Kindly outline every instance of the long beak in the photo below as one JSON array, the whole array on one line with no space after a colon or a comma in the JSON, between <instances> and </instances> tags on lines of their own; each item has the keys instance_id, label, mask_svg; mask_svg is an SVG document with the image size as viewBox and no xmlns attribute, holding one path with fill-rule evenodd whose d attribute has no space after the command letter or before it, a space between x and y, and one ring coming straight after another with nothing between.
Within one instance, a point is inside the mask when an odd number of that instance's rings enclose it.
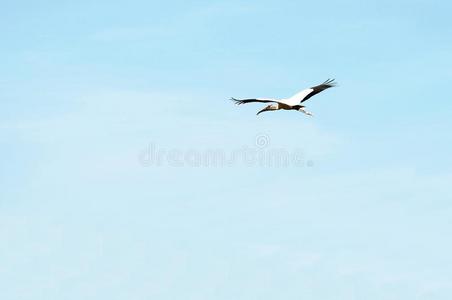
<instances>
[{"instance_id":1,"label":"long beak","mask_svg":"<svg viewBox=\"0 0 452 300\"><path fill-rule=\"evenodd\" d=\"M258 115L263 112L271 110L267 108L269 107L265 107L265 108L259 111L259 113L258 111L256 115Z\"/></svg>"}]
</instances>

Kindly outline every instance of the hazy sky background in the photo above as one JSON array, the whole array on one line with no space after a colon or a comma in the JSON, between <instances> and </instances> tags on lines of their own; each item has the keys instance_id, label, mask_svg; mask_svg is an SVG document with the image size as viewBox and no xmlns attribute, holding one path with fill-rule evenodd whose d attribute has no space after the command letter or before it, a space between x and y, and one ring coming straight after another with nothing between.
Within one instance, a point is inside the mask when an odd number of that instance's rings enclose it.
<instances>
[{"instance_id":1,"label":"hazy sky background","mask_svg":"<svg viewBox=\"0 0 452 300\"><path fill-rule=\"evenodd\" d=\"M0 6L1 61L0 81L0 300L194 299L241 300L260 299L386 299L452 299L452 188L452 98L450 92L452 76L452 4L447 1L187 1L81 1L4 1ZM218 149L227 154L245 147L256 149L256 137L265 137L264 150L302 151L304 164L285 167L257 166L241 161L223 167L183 165L147 165L140 161L149 146L186 153ZM253 104L238 107L226 100L230 97L285 97L331 77L336 78L340 86L317 95L306 103L314 118L295 112L272 112L254 116L263 105Z\"/></svg>"}]
</instances>

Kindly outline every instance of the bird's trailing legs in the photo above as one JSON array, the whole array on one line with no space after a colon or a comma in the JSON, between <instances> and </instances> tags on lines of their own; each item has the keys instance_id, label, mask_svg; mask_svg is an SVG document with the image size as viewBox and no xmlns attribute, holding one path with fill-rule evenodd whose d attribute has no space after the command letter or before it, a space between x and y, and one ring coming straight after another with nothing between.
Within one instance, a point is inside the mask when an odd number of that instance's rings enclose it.
<instances>
[{"instance_id":1,"label":"bird's trailing legs","mask_svg":"<svg viewBox=\"0 0 452 300\"><path fill-rule=\"evenodd\" d=\"M304 107L300 107L302 108L299 108L299 112L300 111L307 115L312 116L314 115L310 112L305 110Z\"/></svg>"}]
</instances>

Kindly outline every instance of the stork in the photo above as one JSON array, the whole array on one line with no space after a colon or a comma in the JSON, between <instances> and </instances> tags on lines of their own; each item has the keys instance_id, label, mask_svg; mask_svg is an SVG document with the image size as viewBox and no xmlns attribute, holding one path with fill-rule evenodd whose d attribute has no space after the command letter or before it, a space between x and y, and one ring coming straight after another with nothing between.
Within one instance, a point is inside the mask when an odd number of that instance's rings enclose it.
<instances>
[{"instance_id":1,"label":"stork","mask_svg":"<svg viewBox=\"0 0 452 300\"><path fill-rule=\"evenodd\" d=\"M281 99L268 99L262 98L242 99L238 99L232 98L230 99L238 105L254 102L267 103L274 103L267 106L263 109L259 111L256 115L266 111L283 110L296 110L304 113L307 115L312 116L312 113L305 110L305 106L301 105L302 103L306 101L313 96L327 89L335 86L336 84L333 79L329 79L319 85L309 88L303 90L289 98Z\"/></svg>"}]
</instances>

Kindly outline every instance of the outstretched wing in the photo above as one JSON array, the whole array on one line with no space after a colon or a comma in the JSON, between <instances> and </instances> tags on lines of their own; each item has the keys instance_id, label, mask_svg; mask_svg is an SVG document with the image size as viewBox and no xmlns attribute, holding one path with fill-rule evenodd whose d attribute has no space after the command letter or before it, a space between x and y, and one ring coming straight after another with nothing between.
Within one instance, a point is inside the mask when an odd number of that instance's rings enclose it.
<instances>
[{"instance_id":1,"label":"outstretched wing","mask_svg":"<svg viewBox=\"0 0 452 300\"><path fill-rule=\"evenodd\" d=\"M241 99L231 98L231 100L235 102L238 105L255 102L264 103L279 102L275 99L264 99L260 98L246 99Z\"/></svg>"},{"instance_id":2,"label":"outstretched wing","mask_svg":"<svg viewBox=\"0 0 452 300\"><path fill-rule=\"evenodd\" d=\"M319 85L303 90L293 96L282 101L286 104L293 106L301 103L307 100L311 97L319 93L324 90L335 86L335 84L334 79L328 79L323 83Z\"/></svg>"},{"instance_id":3,"label":"outstretched wing","mask_svg":"<svg viewBox=\"0 0 452 300\"><path fill-rule=\"evenodd\" d=\"M307 100L313 96L327 89L335 86L336 84L334 81L334 79L329 79L322 84L312 87L312 91L303 98L300 102L301 103Z\"/></svg>"}]
</instances>

